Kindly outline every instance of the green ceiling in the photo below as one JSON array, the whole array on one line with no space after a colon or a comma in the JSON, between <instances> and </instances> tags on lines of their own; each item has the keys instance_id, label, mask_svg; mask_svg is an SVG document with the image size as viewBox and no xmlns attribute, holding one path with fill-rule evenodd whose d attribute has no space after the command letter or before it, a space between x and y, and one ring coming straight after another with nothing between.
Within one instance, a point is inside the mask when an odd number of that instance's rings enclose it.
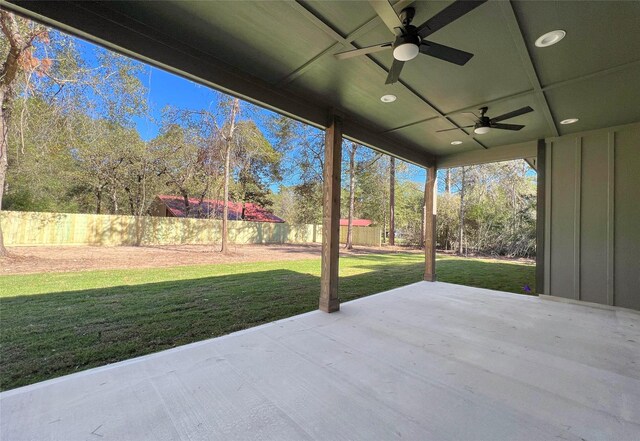
<instances>
[{"instance_id":1,"label":"green ceiling","mask_svg":"<svg viewBox=\"0 0 640 441\"><path fill-rule=\"evenodd\" d=\"M391 40L391 34L366 1L307 1L290 2L252 1L227 1L101 2L89 3L12 1L10 7L67 30L83 32L92 39L188 76L321 126L330 108L344 115L347 136L424 165L435 156L512 144L557 135L640 121L640 2L527 1L523 2L490 1L431 36L430 40L476 54L463 68L423 55L407 63L397 84L384 86L385 78L392 59L391 51L339 61L333 53ZM461 130L439 133L434 131L473 123L459 112L474 109L488 104L490 117L528 105L536 111L506 122L527 125L521 132L492 131L484 136ZM400 1L402 7L411 4L417 9L414 23L421 23L451 2ZM533 43L538 36L553 29L564 29L568 36L554 47L537 48ZM398 96L396 103L381 104L380 96L390 93ZM581 118L577 124L562 127L558 121L571 117ZM462 145L450 145L453 140L463 141Z\"/></svg>"}]
</instances>

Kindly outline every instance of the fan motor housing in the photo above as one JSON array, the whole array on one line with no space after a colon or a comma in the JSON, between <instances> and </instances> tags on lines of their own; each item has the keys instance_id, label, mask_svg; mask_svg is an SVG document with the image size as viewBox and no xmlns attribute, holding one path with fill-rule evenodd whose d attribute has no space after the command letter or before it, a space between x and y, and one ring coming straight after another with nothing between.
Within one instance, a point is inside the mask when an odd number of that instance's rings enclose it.
<instances>
[{"instance_id":1,"label":"fan motor housing","mask_svg":"<svg viewBox=\"0 0 640 441\"><path fill-rule=\"evenodd\" d=\"M402 44L407 44L405 43L413 44L420 47L421 41L420 37L417 34L413 33L405 33L405 34L398 36L395 41L392 47L396 47Z\"/></svg>"}]
</instances>

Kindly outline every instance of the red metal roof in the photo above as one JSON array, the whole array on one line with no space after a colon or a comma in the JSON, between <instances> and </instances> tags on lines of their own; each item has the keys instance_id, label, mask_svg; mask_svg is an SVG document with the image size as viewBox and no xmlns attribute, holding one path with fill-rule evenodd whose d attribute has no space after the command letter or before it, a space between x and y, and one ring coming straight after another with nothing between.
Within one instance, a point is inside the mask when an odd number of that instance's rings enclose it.
<instances>
[{"instance_id":1,"label":"red metal roof","mask_svg":"<svg viewBox=\"0 0 640 441\"><path fill-rule=\"evenodd\" d=\"M185 213L185 205L184 200L181 196L167 195L158 195L157 197L167 208L172 215L176 217L209 218L222 218L224 201L209 199L203 199L202 204L198 198L189 198L189 212ZM242 217L243 203L229 202L229 209L228 220L242 220L256 222L284 223L285 221L271 213L261 206L253 203L244 203L244 220Z\"/></svg>"},{"instance_id":2,"label":"red metal roof","mask_svg":"<svg viewBox=\"0 0 640 441\"><path fill-rule=\"evenodd\" d=\"M371 226L373 223L373 221L366 219L354 219L356 218L352 219L352 225L355 226L362 226L366 227L367 226ZM348 226L348 219L340 219L340 226Z\"/></svg>"}]
</instances>

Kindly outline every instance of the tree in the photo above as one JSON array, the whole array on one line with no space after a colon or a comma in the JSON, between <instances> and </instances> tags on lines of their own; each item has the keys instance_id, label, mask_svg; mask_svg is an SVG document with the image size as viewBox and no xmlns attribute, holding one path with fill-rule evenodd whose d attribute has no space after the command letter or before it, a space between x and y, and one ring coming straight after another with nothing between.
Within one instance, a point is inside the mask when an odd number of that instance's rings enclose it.
<instances>
[{"instance_id":1,"label":"tree","mask_svg":"<svg viewBox=\"0 0 640 441\"><path fill-rule=\"evenodd\" d=\"M224 152L224 192L222 228L222 236L221 253L228 253L228 216L229 196L230 162L233 144L233 138L235 127L236 118L239 111L239 99L233 98L231 101L231 110L226 125L226 131L219 130L219 132L223 138L225 147Z\"/></svg>"},{"instance_id":2,"label":"tree","mask_svg":"<svg viewBox=\"0 0 640 441\"><path fill-rule=\"evenodd\" d=\"M223 203L221 252L228 253L228 218L230 197L233 185L235 194L243 204L242 215L244 216L245 203L251 201L269 205L268 194L264 179L278 180L280 156L266 139L253 120L256 113L256 107L247 104L241 108L240 99L219 95L217 113L205 112L199 112L205 116L210 126L213 143L222 146L218 149L221 153L223 165Z\"/></svg>"},{"instance_id":3,"label":"tree","mask_svg":"<svg viewBox=\"0 0 640 441\"><path fill-rule=\"evenodd\" d=\"M7 203L14 208L31 209L82 210L90 188L77 180L79 149L91 135L96 121L105 121L126 127L132 127L132 116L137 115L144 106L144 94L137 74L141 68L141 64L102 49L95 49L96 60L90 67L80 55L73 38L23 19L18 18L6 11L0 9L0 25L4 38L0 40L0 55L4 61L0 75L1 126L0 157L0 204L7 198ZM0 230L0 253L4 250ZM111 204L119 205L117 199Z\"/></svg>"},{"instance_id":4,"label":"tree","mask_svg":"<svg viewBox=\"0 0 640 441\"><path fill-rule=\"evenodd\" d=\"M450 194L451 194L451 169L447 168L445 171L445 193Z\"/></svg>"},{"instance_id":5,"label":"tree","mask_svg":"<svg viewBox=\"0 0 640 441\"><path fill-rule=\"evenodd\" d=\"M163 179L166 186L173 191L177 192L183 198L186 214L190 213L190 197L195 196L202 201L211 185L210 176L203 160L206 155L207 142L195 128L191 126L183 127L167 119L158 137L151 141L152 157L153 166L158 176Z\"/></svg>"},{"instance_id":6,"label":"tree","mask_svg":"<svg viewBox=\"0 0 640 441\"><path fill-rule=\"evenodd\" d=\"M95 213L100 215L104 210L104 198L109 202L108 212L117 214L124 208L134 215L142 215L146 210L146 198L142 199L143 188L135 188L143 183L146 188L147 179L151 172L151 168L148 162L146 145L140 138L138 132L134 129L123 127L118 124L104 120L94 120L85 116L87 123L91 128L83 133L75 143L73 153L78 165L75 175L77 184L90 190L95 200ZM138 167L141 160L147 164L142 168ZM138 180L137 186L132 180Z\"/></svg>"},{"instance_id":7,"label":"tree","mask_svg":"<svg viewBox=\"0 0 640 441\"><path fill-rule=\"evenodd\" d=\"M268 129L268 137L273 140L274 147L282 156L286 156L289 160L282 163L281 173L291 176L296 183L292 189L295 196L293 215L290 219L295 223L308 224L317 224L321 222L322 210L322 176L324 156L324 133L318 129L281 115L271 115L265 124Z\"/></svg>"},{"instance_id":8,"label":"tree","mask_svg":"<svg viewBox=\"0 0 640 441\"><path fill-rule=\"evenodd\" d=\"M8 168L2 205L4 209L11 210L40 211L61 211L72 212L81 210L84 206L84 191L76 192L79 188L76 174L78 165L77 160L69 146L71 140L75 138L71 116L62 108L39 94L32 94L26 97L20 93L13 102L12 111L16 117L11 119L9 130Z\"/></svg>"},{"instance_id":9,"label":"tree","mask_svg":"<svg viewBox=\"0 0 640 441\"><path fill-rule=\"evenodd\" d=\"M429 171L427 170L425 174L424 188L423 193L423 203L421 215L420 241L420 247L423 248L426 246L426 235L425 237L426 229L426 223L427 217L432 213L427 213L427 202L426 204L429 188Z\"/></svg>"},{"instance_id":10,"label":"tree","mask_svg":"<svg viewBox=\"0 0 640 441\"><path fill-rule=\"evenodd\" d=\"M367 217L378 223L377 219L367 215L367 198L374 198L380 199L377 189L370 186L371 181L367 177L371 175L371 171L375 172L375 168L380 159L383 155L352 142L346 151L346 160L347 164L345 168L347 175L348 187L342 190L347 193L342 199L346 205L343 206L341 211L346 212L347 220L347 238L346 245L347 249L352 249L353 245L353 219L357 217Z\"/></svg>"},{"instance_id":11,"label":"tree","mask_svg":"<svg viewBox=\"0 0 640 441\"><path fill-rule=\"evenodd\" d=\"M370 149L362 148L358 150L357 163L363 166L356 166L356 203L354 216L372 220L374 223L386 229L387 225L388 205L388 174L389 176L387 156L372 152Z\"/></svg>"},{"instance_id":12,"label":"tree","mask_svg":"<svg viewBox=\"0 0 640 441\"><path fill-rule=\"evenodd\" d=\"M394 246L395 244L395 186L396 182L395 175L395 158L390 156L389 175L389 245Z\"/></svg>"},{"instance_id":13,"label":"tree","mask_svg":"<svg viewBox=\"0 0 640 441\"><path fill-rule=\"evenodd\" d=\"M277 192L272 196L273 202L273 209L275 214L286 221L289 222L293 221L296 217L295 207L296 201L296 197L294 187L288 186L280 185Z\"/></svg>"},{"instance_id":14,"label":"tree","mask_svg":"<svg viewBox=\"0 0 640 441\"><path fill-rule=\"evenodd\" d=\"M153 164L153 158L147 144L138 138L133 143L129 145L130 150L127 158L127 162L122 179L122 186L127 199L129 211L130 215L141 217L147 213L152 200L151 196L160 192L161 186L157 177Z\"/></svg>"},{"instance_id":15,"label":"tree","mask_svg":"<svg viewBox=\"0 0 640 441\"><path fill-rule=\"evenodd\" d=\"M486 254L529 257L535 254L535 178L522 160L473 166L451 170L452 192L439 194L438 209L437 241L439 247L447 249L455 248L458 253L478 252Z\"/></svg>"},{"instance_id":16,"label":"tree","mask_svg":"<svg viewBox=\"0 0 640 441\"><path fill-rule=\"evenodd\" d=\"M16 94L20 74L45 73L52 61L48 58L38 59L33 54L33 46L37 39L45 43L48 38L48 30L44 27L18 18L6 10L0 9L0 27L5 38L0 48L2 55L2 66L0 70L0 213L1 213L8 163L8 152L9 130L13 100ZM7 251L4 245L2 230L0 226L0 256L7 256Z\"/></svg>"},{"instance_id":17,"label":"tree","mask_svg":"<svg viewBox=\"0 0 640 441\"><path fill-rule=\"evenodd\" d=\"M294 223L301 224L320 224L322 215L322 181L309 181L298 184L294 187L294 192L296 196Z\"/></svg>"},{"instance_id":18,"label":"tree","mask_svg":"<svg viewBox=\"0 0 640 441\"><path fill-rule=\"evenodd\" d=\"M465 202L466 180L466 168L461 166L461 171L460 188L459 192L460 196L459 221L458 248L458 254L463 255L464 230L465 222Z\"/></svg>"},{"instance_id":19,"label":"tree","mask_svg":"<svg viewBox=\"0 0 640 441\"><path fill-rule=\"evenodd\" d=\"M356 167L355 156L356 158L357 146L353 141L349 150L349 198L348 221L346 244L346 248L350 250L353 248L353 220L355 205Z\"/></svg>"},{"instance_id":20,"label":"tree","mask_svg":"<svg viewBox=\"0 0 640 441\"><path fill-rule=\"evenodd\" d=\"M236 200L242 202L242 220L245 216L245 204L251 202L266 207L272 206L271 192L268 184L281 180L280 165L282 156L266 138L253 120L242 120L237 123L235 137L235 148L233 166L235 178L235 188L234 195Z\"/></svg>"}]
</instances>

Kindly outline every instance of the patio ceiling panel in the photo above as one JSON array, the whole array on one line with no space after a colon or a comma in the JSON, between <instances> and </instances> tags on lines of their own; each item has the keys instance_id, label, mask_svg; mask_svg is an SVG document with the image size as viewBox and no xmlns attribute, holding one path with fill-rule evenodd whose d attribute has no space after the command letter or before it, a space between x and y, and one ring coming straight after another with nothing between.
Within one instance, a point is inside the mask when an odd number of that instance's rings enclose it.
<instances>
[{"instance_id":1,"label":"patio ceiling panel","mask_svg":"<svg viewBox=\"0 0 640 441\"><path fill-rule=\"evenodd\" d=\"M403 136L409 139L422 139L431 146L431 151L438 155L455 153L467 150L471 147L476 150L483 150L483 147L477 144L472 137L462 130L454 130L445 132L437 133L437 130L450 129L452 126L440 118L435 118L393 130L392 133L397 136ZM462 144L456 145L450 145L454 141L462 141Z\"/></svg>"},{"instance_id":2,"label":"patio ceiling panel","mask_svg":"<svg viewBox=\"0 0 640 441\"><path fill-rule=\"evenodd\" d=\"M407 92L401 84L385 85L386 72L372 61L365 63L355 59L339 60L331 55L322 58L316 62L304 73L289 84L288 88L297 93L312 93L316 100L327 103L333 103L349 113L359 113L378 127L380 132L404 124L409 113L417 118L437 117L439 115L428 108L421 99ZM397 95L398 101L391 103L382 103L380 97L387 94Z\"/></svg>"},{"instance_id":3,"label":"patio ceiling panel","mask_svg":"<svg viewBox=\"0 0 640 441\"><path fill-rule=\"evenodd\" d=\"M566 125L559 125L561 134L567 134L605 127L610 127L640 121L640 63L623 70L599 77L575 82L546 92L550 104L553 108L559 120L576 117L580 117L580 124ZM621 84L635 85L635 87L620 87Z\"/></svg>"},{"instance_id":4,"label":"patio ceiling panel","mask_svg":"<svg viewBox=\"0 0 640 441\"><path fill-rule=\"evenodd\" d=\"M331 25L334 30L344 36L351 34L372 20L376 20L376 25L383 26L381 22L371 7L366 3L361 0L352 1L344 0L340 2L340 8L336 8L333 1L319 0L308 0L304 2L306 8L316 16L323 17L326 23Z\"/></svg>"},{"instance_id":5,"label":"patio ceiling panel","mask_svg":"<svg viewBox=\"0 0 640 441\"><path fill-rule=\"evenodd\" d=\"M615 66L623 65L640 59L640 1L619 1L615 2L599 1L524 1L512 3L519 19L519 23L542 85L545 86L591 74ZM541 35L555 29L565 30L567 34L560 44L542 49L536 48L534 42Z\"/></svg>"},{"instance_id":6,"label":"patio ceiling panel","mask_svg":"<svg viewBox=\"0 0 640 441\"><path fill-rule=\"evenodd\" d=\"M166 23L171 23L171 29L179 29L179 33L172 30L171 35L182 42L194 46L226 64L236 67L246 73L260 78L272 84L335 42L319 29L305 25L301 19L288 20L286 25L282 26L282 17L293 14L291 8L285 2L256 2L241 8L236 2L216 2L215 8L208 2L154 2L154 8L146 8L141 5L118 2L117 6L110 6L141 22L149 23L156 29L160 30L166 27Z\"/></svg>"}]
</instances>

